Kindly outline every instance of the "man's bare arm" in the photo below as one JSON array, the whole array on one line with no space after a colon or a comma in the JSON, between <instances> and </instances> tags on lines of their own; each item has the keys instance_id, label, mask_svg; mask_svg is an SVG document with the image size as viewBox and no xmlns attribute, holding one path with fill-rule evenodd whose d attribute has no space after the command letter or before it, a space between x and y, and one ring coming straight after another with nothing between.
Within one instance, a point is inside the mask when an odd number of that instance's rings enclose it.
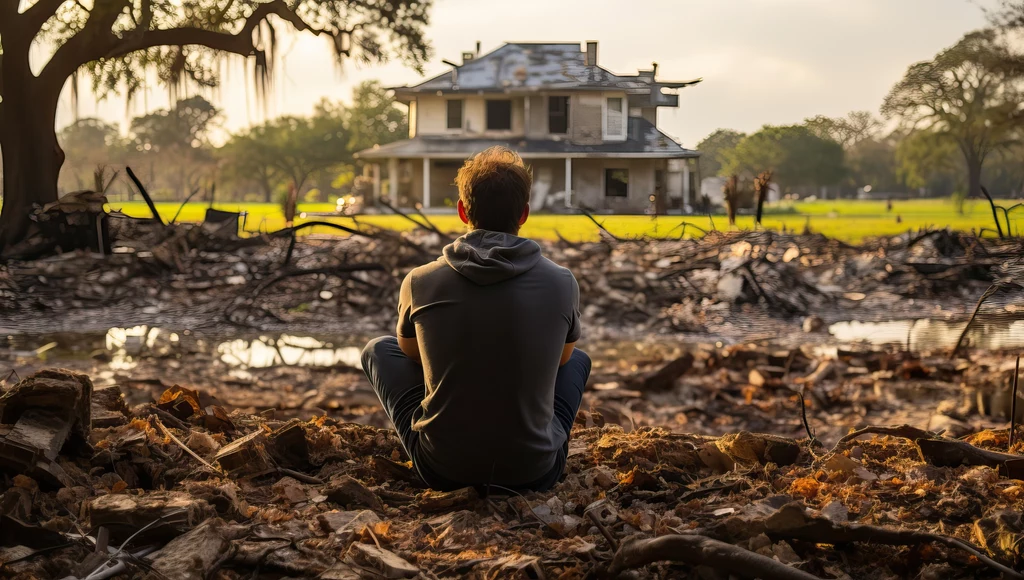
<instances>
[{"instance_id":1,"label":"man's bare arm","mask_svg":"<svg viewBox=\"0 0 1024 580\"><path fill-rule=\"evenodd\" d=\"M559 366L566 364L570 359L575 347L575 342L565 344L562 352L560 361Z\"/></svg>"},{"instance_id":2,"label":"man's bare arm","mask_svg":"<svg viewBox=\"0 0 1024 580\"><path fill-rule=\"evenodd\" d=\"M408 338L398 337L398 343L400 348L405 355L416 362L422 364L418 343L416 338Z\"/></svg>"}]
</instances>

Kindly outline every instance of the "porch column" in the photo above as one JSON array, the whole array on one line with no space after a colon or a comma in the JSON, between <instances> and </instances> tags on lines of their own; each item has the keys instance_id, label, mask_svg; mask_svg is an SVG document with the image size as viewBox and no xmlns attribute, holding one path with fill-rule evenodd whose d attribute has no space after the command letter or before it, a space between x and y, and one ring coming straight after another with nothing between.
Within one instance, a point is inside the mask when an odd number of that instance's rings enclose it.
<instances>
[{"instance_id":1,"label":"porch column","mask_svg":"<svg viewBox=\"0 0 1024 580\"><path fill-rule=\"evenodd\" d=\"M431 163L431 158L423 158L423 199L422 208L430 208L430 183L431 179L430 175Z\"/></svg>"},{"instance_id":2,"label":"porch column","mask_svg":"<svg viewBox=\"0 0 1024 580\"><path fill-rule=\"evenodd\" d=\"M381 198L381 169L379 163L373 163L372 168L373 192L374 204Z\"/></svg>"},{"instance_id":3,"label":"porch column","mask_svg":"<svg viewBox=\"0 0 1024 580\"><path fill-rule=\"evenodd\" d=\"M572 159L568 157L565 160L565 207L570 208L572 207Z\"/></svg>"},{"instance_id":4,"label":"porch column","mask_svg":"<svg viewBox=\"0 0 1024 580\"><path fill-rule=\"evenodd\" d=\"M392 206L397 207L399 202L399 180L398 176L399 172L399 160L396 158L389 158L388 163L389 195Z\"/></svg>"},{"instance_id":5,"label":"porch column","mask_svg":"<svg viewBox=\"0 0 1024 580\"><path fill-rule=\"evenodd\" d=\"M682 188L682 201L684 207L690 204L690 196L691 192L690 179L690 159L684 159L682 165L683 170L682 181L683 179Z\"/></svg>"}]
</instances>

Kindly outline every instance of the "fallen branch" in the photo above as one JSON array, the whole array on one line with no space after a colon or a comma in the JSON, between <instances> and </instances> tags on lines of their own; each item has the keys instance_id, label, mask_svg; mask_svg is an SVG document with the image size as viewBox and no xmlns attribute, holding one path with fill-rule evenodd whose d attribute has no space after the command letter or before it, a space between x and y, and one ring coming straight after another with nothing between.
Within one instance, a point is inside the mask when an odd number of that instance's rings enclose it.
<instances>
[{"instance_id":1,"label":"fallen branch","mask_svg":"<svg viewBox=\"0 0 1024 580\"><path fill-rule=\"evenodd\" d=\"M302 268L290 268L265 281L255 288L252 294L253 298L257 296L265 290L284 279L291 277L314 274L338 275L360 271L387 271L382 265L374 263L369 264L345 264L329 266L318 268L300 269Z\"/></svg>"},{"instance_id":2,"label":"fallen branch","mask_svg":"<svg viewBox=\"0 0 1024 580\"><path fill-rule=\"evenodd\" d=\"M842 437L835 445L831 451L833 454L837 452L841 446L863 435L870 434L876 434L892 436L908 439L913 441L921 439L931 439L937 437L937 434L908 425L903 425L899 426L868 426L850 433Z\"/></svg>"},{"instance_id":3,"label":"fallen branch","mask_svg":"<svg viewBox=\"0 0 1024 580\"><path fill-rule=\"evenodd\" d=\"M609 231L602 223L598 222L588 210L582 208L578 208L578 211L584 215L592 221L598 228L609 236L614 240L618 242L624 241L623 240Z\"/></svg>"},{"instance_id":4,"label":"fallen branch","mask_svg":"<svg viewBox=\"0 0 1024 580\"><path fill-rule=\"evenodd\" d=\"M176 444L184 451L200 462L202 464L216 473L222 476L225 475L223 471L209 463L196 453L189 448L168 430L160 421L156 416L150 416L153 421L165 436Z\"/></svg>"},{"instance_id":5,"label":"fallen branch","mask_svg":"<svg viewBox=\"0 0 1024 580\"><path fill-rule=\"evenodd\" d=\"M950 354L949 360L953 360L960 348L970 328L977 316L984 302L1001 288L1001 284L997 282L987 289L979 299L971 316L967 324L961 333L955 346Z\"/></svg>"},{"instance_id":6,"label":"fallen branch","mask_svg":"<svg viewBox=\"0 0 1024 580\"><path fill-rule=\"evenodd\" d=\"M358 230L330 222L318 221L310 221L275 232L273 236L291 235L290 241L282 267L286 266L290 263L297 240L297 232L302 229L314 227L326 227L340 230L355 236L360 236L368 238L373 238L374 236Z\"/></svg>"},{"instance_id":7,"label":"fallen branch","mask_svg":"<svg viewBox=\"0 0 1024 580\"><path fill-rule=\"evenodd\" d=\"M1011 416L1008 447L1008 451L1012 451L1012 449L1015 437L1016 417L1017 400L1018 392L1018 384L1020 364L1020 358L1019 354L1016 358L1015 370L1012 383Z\"/></svg>"},{"instance_id":8,"label":"fallen branch","mask_svg":"<svg viewBox=\"0 0 1024 580\"><path fill-rule=\"evenodd\" d=\"M161 218L153 200L141 182L130 167L126 166L126 173L139 191L146 203L158 224L166 227Z\"/></svg>"},{"instance_id":9,"label":"fallen branch","mask_svg":"<svg viewBox=\"0 0 1024 580\"><path fill-rule=\"evenodd\" d=\"M901 546L928 543L937 543L948 547L965 551L986 565L1002 573L1004 577L1019 580L1024 580L1023 575L985 555L978 547L959 539L925 532L902 529L891 529L867 524L837 524L827 519L809 516L800 504L793 503L785 506L766 520L766 534L775 541L795 539L820 544L839 544L853 542Z\"/></svg>"},{"instance_id":10,"label":"fallen branch","mask_svg":"<svg viewBox=\"0 0 1024 580\"><path fill-rule=\"evenodd\" d=\"M452 238L447 234L438 229L436 225L432 223L425 213L422 210L419 206L417 206L414 208L416 212L425 223L429 229L431 231L442 237L444 239L449 240Z\"/></svg>"},{"instance_id":11,"label":"fallen branch","mask_svg":"<svg viewBox=\"0 0 1024 580\"><path fill-rule=\"evenodd\" d=\"M416 225L416 226L429 232L438 233L429 226L413 218L408 214L393 206L388 202L380 198L379 203L394 213L400 216L406 220Z\"/></svg>"},{"instance_id":12,"label":"fallen branch","mask_svg":"<svg viewBox=\"0 0 1024 580\"><path fill-rule=\"evenodd\" d=\"M980 188L983 194L986 198L990 204L998 235L1001 239L1004 237L1002 229L995 204L993 199L990 195L986 188L982 185Z\"/></svg>"},{"instance_id":13,"label":"fallen branch","mask_svg":"<svg viewBox=\"0 0 1024 580\"><path fill-rule=\"evenodd\" d=\"M805 397L806 385L804 385L799 394L800 401L801 415L802 422L809 440L809 445L813 446L818 441L808 422Z\"/></svg>"},{"instance_id":14,"label":"fallen branch","mask_svg":"<svg viewBox=\"0 0 1024 580\"><path fill-rule=\"evenodd\" d=\"M984 466L996 467L1004 474L1014 478L1022 476L1017 472L1024 457L1017 455L991 451L974 446L964 441L952 439L918 439L916 443L922 460L940 467L953 467L961 465Z\"/></svg>"},{"instance_id":15,"label":"fallen branch","mask_svg":"<svg viewBox=\"0 0 1024 580\"><path fill-rule=\"evenodd\" d=\"M174 224L187 204L194 196L200 192L200 188L196 187L186 198L179 206L173 217L170 220L169 224Z\"/></svg>"},{"instance_id":16,"label":"fallen branch","mask_svg":"<svg viewBox=\"0 0 1024 580\"><path fill-rule=\"evenodd\" d=\"M699 535L667 535L650 539L636 539L625 542L616 553L609 570L614 575L658 561L672 561L694 566L705 566L743 578L759 578L763 580L821 580L818 576L793 568L773 559L730 544Z\"/></svg>"}]
</instances>

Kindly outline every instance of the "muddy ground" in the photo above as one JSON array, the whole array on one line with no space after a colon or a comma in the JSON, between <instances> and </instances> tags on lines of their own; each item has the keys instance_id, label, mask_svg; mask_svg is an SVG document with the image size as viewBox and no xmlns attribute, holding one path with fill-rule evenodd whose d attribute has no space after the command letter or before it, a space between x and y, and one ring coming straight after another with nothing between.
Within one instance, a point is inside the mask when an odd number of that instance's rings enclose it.
<instances>
[{"instance_id":1,"label":"muddy ground","mask_svg":"<svg viewBox=\"0 0 1024 580\"><path fill-rule=\"evenodd\" d=\"M595 363L571 445L567 478L551 492L520 495L492 489L439 494L422 490L357 364L364 340L393 328L396 285L407 270L435 255L447 236L366 231L366 237L299 242L290 252L288 240L228 241L187 227L168 231L137 228L105 259L82 253L8 265L0 270L0 369L10 398L46 380L81 394L79 374L29 379L44 368L64 367L90 378L93 415L76 443L73 430L53 459L65 475L7 463L2 514L20 533L1 535L0 568L6 576L99 578L111 566L124 565L119 577L479 577L565 578L614 576L718 578L995 578L1020 564L1022 489L1007 449L1014 351L1024 340L1015 315L1024 298L1013 282L1022 245L948 232L925 232L852 247L815 236L714 233L703 240L656 240L545 244L545 253L572 268L581 285L586 348ZM956 354L950 355L979 298L1000 279L1007 283L990 298ZM123 550L86 559L101 533L121 541L150 525ZM906 424L914 429L839 443L853 429ZM300 456L283 455L278 441L299 433Z\"/></svg>"}]
</instances>

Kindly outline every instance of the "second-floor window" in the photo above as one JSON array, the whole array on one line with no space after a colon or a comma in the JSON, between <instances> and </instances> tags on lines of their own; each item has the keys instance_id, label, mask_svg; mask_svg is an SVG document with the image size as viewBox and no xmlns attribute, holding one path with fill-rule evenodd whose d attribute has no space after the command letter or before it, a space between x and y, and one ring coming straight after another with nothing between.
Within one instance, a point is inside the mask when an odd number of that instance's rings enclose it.
<instances>
[{"instance_id":1,"label":"second-floor window","mask_svg":"<svg viewBox=\"0 0 1024 580\"><path fill-rule=\"evenodd\" d=\"M548 109L549 133L554 134L564 134L568 133L568 123L569 97L559 96L552 96L548 98Z\"/></svg>"},{"instance_id":2,"label":"second-floor window","mask_svg":"<svg viewBox=\"0 0 1024 580\"><path fill-rule=\"evenodd\" d=\"M458 130L463 128L463 99L451 99L447 101L447 129L452 130Z\"/></svg>"},{"instance_id":3,"label":"second-floor window","mask_svg":"<svg viewBox=\"0 0 1024 580\"><path fill-rule=\"evenodd\" d=\"M512 126L511 118L512 114L512 104L511 100L503 99L486 100L486 122L487 130L511 130Z\"/></svg>"},{"instance_id":4,"label":"second-floor window","mask_svg":"<svg viewBox=\"0 0 1024 580\"><path fill-rule=\"evenodd\" d=\"M626 131L626 118L624 106L624 99L620 97L611 97L606 99L604 126L604 138L621 138L625 137Z\"/></svg>"}]
</instances>

